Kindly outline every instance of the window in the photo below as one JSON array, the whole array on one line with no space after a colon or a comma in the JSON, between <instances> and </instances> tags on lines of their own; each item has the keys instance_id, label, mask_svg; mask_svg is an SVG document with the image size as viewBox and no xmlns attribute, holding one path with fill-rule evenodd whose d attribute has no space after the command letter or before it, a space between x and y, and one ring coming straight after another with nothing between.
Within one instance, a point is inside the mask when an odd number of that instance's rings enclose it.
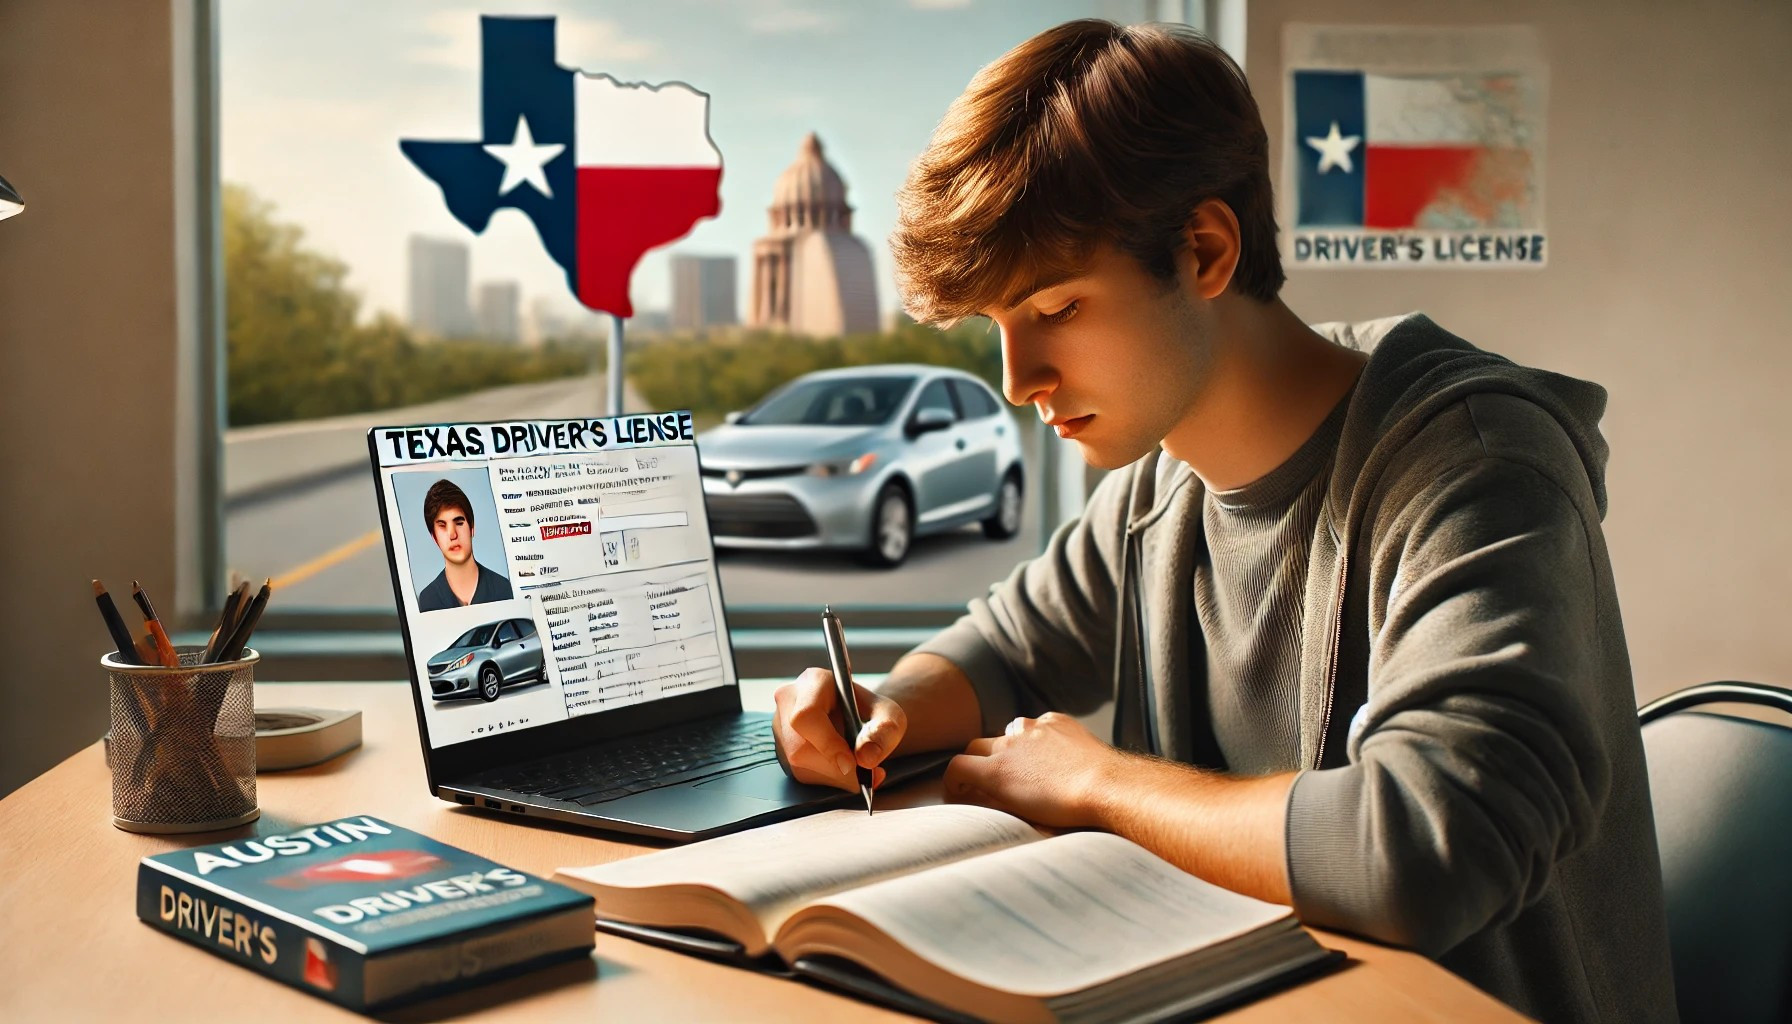
<instances>
[{"instance_id":1,"label":"window","mask_svg":"<svg viewBox=\"0 0 1792 1024\"><path fill-rule=\"evenodd\" d=\"M1001 411L995 400L986 389L979 385L963 379L952 379L951 385L965 419L979 419L994 415Z\"/></svg>"},{"instance_id":2,"label":"window","mask_svg":"<svg viewBox=\"0 0 1792 1024\"><path fill-rule=\"evenodd\" d=\"M958 410L949 390L947 381L942 378L936 378L928 383L922 390L916 401L913 418L919 418L920 414L929 410L944 410L952 420L959 419Z\"/></svg>"},{"instance_id":3,"label":"window","mask_svg":"<svg viewBox=\"0 0 1792 1024\"><path fill-rule=\"evenodd\" d=\"M457 639L450 646L454 648L475 647L482 647L490 644L495 630L495 624L487 623L472 628Z\"/></svg>"},{"instance_id":4,"label":"window","mask_svg":"<svg viewBox=\"0 0 1792 1024\"><path fill-rule=\"evenodd\" d=\"M742 445L770 444L773 421L865 432L890 423L907 394L898 374L872 372L852 383L803 390L792 383L826 366L908 363L896 302L886 238L895 218L893 194L942 113L978 68L1036 31L1081 16L1140 22L1170 9L1140 0L1043 0L1030 4L835 4L812 0L622 5L552 0L453 5L424 0L319 0L311 4L217 3L217 130L223 235L225 355L217 370L227 397L214 565L245 578L273 577L281 595L269 625L326 626L348 612L365 624L390 623L393 599L376 504L368 496L364 431L373 424L602 415L608 320L578 304L527 214L501 207L478 234L457 218L438 186L403 155L400 140L516 141L483 139L481 14L554 17L556 63L628 82L686 81L709 94L708 131L724 161L719 214L643 257L632 274L625 402L630 409L694 409L706 458L738 427ZM899 569L868 569L848 550L723 550L722 573L731 610L807 608L812 593L843 607L904 606L941 620L1041 546L1065 510L1049 503L1047 462L1061 444L1028 413L1017 415L968 383L955 389L965 417L1011 416L1009 438L1030 482L1024 531L1009 541L985 540L973 517L917 540ZM1001 372L997 339L978 328L928 348L993 383ZM803 254L819 247L863 289L830 305L804 291L829 275L802 272ZM863 449L805 455L819 473L889 472L895 455ZM811 173L840 184L845 201L815 203L791 182ZM924 402L954 410L952 389L942 383ZM856 237L869 263L847 268L853 257L839 237ZM791 566L804 573L803 604L792 605Z\"/></svg>"},{"instance_id":5,"label":"window","mask_svg":"<svg viewBox=\"0 0 1792 1024\"><path fill-rule=\"evenodd\" d=\"M867 426L887 423L914 386L915 377L834 377L798 381L780 390L740 419L739 424L752 426L801 425Z\"/></svg>"},{"instance_id":6,"label":"window","mask_svg":"<svg viewBox=\"0 0 1792 1024\"><path fill-rule=\"evenodd\" d=\"M498 630L495 643L502 644L518 639L520 635L515 621L505 621Z\"/></svg>"}]
</instances>

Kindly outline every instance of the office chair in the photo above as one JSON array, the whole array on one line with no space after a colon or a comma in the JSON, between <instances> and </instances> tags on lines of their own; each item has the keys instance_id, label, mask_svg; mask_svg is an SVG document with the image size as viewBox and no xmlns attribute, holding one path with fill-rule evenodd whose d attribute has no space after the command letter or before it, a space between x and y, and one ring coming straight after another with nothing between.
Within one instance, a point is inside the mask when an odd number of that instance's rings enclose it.
<instances>
[{"instance_id":1,"label":"office chair","mask_svg":"<svg viewBox=\"0 0 1792 1024\"><path fill-rule=\"evenodd\" d=\"M1684 689L1648 704L1639 711L1660 852L1678 1008L1683 1022L1723 1021L1738 1024L1792 1021L1792 726L1686 709L1709 703L1747 703L1776 708L1792 716L1792 689L1748 682L1713 682Z\"/></svg>"}]
</instances>

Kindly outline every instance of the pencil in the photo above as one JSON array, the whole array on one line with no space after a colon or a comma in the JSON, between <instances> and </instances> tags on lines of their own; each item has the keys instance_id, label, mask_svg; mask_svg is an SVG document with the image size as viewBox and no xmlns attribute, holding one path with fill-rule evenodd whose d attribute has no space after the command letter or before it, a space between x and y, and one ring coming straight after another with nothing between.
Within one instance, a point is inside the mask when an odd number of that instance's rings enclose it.
<instances>
[{"instance_id":1,"label":"pencil","mask_svg":"<svg viewBox=\"0 0 1792 1024\"><path fill-rule=\"evenodd\" d=\"M117 660L126 664L139 664L134 638L120 615L111 597L99 580L93 578L91 582L97 605L116 649Z\"/></svg>"},{"instance_id":2,"label":"pencil","mask_svg":"<svg viewBox=\"0 0 1792 1024\"><path fill-rule=\"evenodd\" d=\"M179 657L154 611L147 595L138 581L133 580L133 597L144 615L149 632L154 639L158 656L162 665L168 668L180 668Z\"/></svg>"},{"instance_id":3,"label":"pencil","mask_svg":"<svg viewBox=\"0 0 1792 1024\"><path fill-rule=\"evenodd\" d=\"M250 603L247 611L243 612L235 629L229 639L219 651L218 661L234 661L241 657L242 653L266 606L271 595L271 578L266 580L255 597Z\"/></svg>"},{"instance_id":4,"label":"pencil","mask_svg":"<svg viewBox=\"0 0 1792 1024\"><path fill-rule=\"evenodd\" d=\"M242 608L242 604L247 595L248 584L245 580L240 586L232 590L224 603L219 622L208 641L202 659L202 663L210 663L218 660L220 644L227 640L236 625L236 615Z\"/></svg>"}]
</instances>

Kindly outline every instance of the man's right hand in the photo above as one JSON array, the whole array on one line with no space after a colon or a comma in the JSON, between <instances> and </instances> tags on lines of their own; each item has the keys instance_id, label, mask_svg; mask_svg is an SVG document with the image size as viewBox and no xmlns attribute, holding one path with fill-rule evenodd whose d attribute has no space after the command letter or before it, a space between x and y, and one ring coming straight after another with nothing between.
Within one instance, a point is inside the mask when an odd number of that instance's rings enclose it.
<instances>
[{"instance_id":1,"label":"man's right hand","mask_svg":"<svg viewBox=\"0 0 1792 1024\"><path fill-rule=\"evenodd\" d=\"M907 714L895 701L854 683L854 688L863 729L850 747L842 735L842 716L833 672L814 666L776 690L773 729L779 759L788 774L797 781L858 791L855 765L873 769L873 786L882 784L884 771L879 765L896 748L908 730Z\"/></svg>"}]
</instances>

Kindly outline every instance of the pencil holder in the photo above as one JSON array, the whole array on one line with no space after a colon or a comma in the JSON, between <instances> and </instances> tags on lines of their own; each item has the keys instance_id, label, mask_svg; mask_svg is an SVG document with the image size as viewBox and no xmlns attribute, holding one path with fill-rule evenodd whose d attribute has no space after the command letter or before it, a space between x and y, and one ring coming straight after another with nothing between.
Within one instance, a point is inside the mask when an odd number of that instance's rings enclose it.
<instances>
[{"instance_id":1,"label":"pencil holder","mask_svg":"<svg viewBox=\"0 0 1792 1024\"><path fill-rule=\"evenodd\" d=\"M110 732L105 743L111 779L114 825L128 831L163 834L210 831L236 826L257 818L253 671L260 655L251 649L236 661L200 665L203 647L179 647L181 668L122 664L111 653L100 660L110 675Z\"/></svg>"}]
</instances>

